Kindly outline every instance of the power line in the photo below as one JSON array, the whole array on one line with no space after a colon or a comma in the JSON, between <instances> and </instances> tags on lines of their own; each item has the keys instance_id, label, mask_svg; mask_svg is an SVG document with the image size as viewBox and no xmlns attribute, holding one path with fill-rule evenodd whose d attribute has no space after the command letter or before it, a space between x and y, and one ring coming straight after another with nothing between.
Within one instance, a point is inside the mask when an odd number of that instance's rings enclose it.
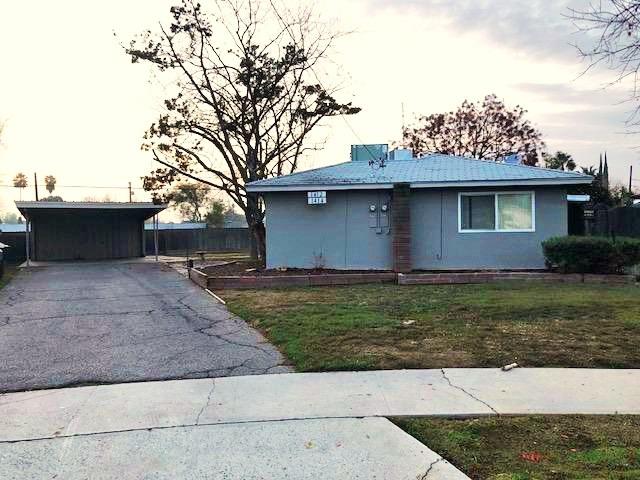
<instances>
[{"instance_id":1,"label":"power line","mask_svg":"<svg viewBox=\"0 0 640 480\"><path fill-rule=\"evenodd\" d=\"M88 188L111 189L120 189L129 190L129 186L106 186L84 185L62 185L56 184L54 190L60 188ZM16 187L12 184L0 184L0 187L15 188L21 188L23 187ZM144 190L144 187L131 187L132 190ZM46 184L42 184L38 183L37 185L40 187L45 187L46 189ZM29 188L34 185L26 185L28 186L23 188Z\"/></svg>"}]
</instances>

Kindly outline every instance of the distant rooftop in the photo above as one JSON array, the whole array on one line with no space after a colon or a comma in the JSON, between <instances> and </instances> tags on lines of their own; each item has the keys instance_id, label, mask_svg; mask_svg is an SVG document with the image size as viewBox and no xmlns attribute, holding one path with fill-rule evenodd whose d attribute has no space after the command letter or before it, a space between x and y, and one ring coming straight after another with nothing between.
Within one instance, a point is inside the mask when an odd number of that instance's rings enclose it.
<instances>
[{"instance_id":1,"label":"distant rooftop","mask_svg":"<svg viewBox=\"0 0 640 480\"><path fill-rule=\"evenodd\" d=\"M60 202L48 201L16 201L15 204L18 209L24 208L33 209L121 209L146 209L162 211L168 207L165 204L159 205L149 202L82 202L64 201Z\"/></svg>"},{"instance_id":2,"label":"distant rooftop","mask_svg":"<svg viewBox=\"0 0 640 480\"><path fill-rule=\"evenodd\" d=\"M376 188L392 188L394 183L409 183L412 188L425 188L490 186L495 187L515 185L562 185L591 183L592 177L585 174L551 169L439 154L433 154L422 157L406 160L388 160L383 169L361 161L350 161L331 166L293 173L289 175L247 183L247 190L253 192L286 191L302 191L311 189L336 190Z\"/></svg>"}]
</instances>

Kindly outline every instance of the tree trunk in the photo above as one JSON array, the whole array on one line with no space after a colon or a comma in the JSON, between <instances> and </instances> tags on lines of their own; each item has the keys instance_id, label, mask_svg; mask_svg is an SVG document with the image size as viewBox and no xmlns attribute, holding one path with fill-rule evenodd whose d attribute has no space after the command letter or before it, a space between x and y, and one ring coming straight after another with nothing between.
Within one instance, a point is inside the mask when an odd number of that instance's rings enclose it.
<instances>
[{"instance_id":1,"label":"tree trunk","mask_svg":"<svg viewBox=\"0 0 640 480\"><path fill-rule=\"evenodd\" d=\"M258 221L253 223L254 224L249 223L249 231L251 242L251 253L252 259L255 259L258 263L258 265L264 268L266 265L266 233L264 224L262 221Z\"/></svg>"},{"instance_id":2,"label":"tree trunk","mask_svg":"<svg viewBox=\"0 0 640 480\"><path fill-rule=\"evenodd\" d=\"M264 221L264 213L261 209L259 195L254 193L248 193L245 214L249 230L251 241L251 252L252 258L258 261L258 265L263 267L266 266L266 235Z\"/></svg>"}]
</instances>

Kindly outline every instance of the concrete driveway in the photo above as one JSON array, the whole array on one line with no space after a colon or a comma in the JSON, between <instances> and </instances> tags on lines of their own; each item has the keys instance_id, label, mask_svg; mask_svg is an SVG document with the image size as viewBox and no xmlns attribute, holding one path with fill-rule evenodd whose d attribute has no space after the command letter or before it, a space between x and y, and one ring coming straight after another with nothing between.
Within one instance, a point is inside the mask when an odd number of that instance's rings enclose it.
<instances>
[{"instance_id":1,"label":"concrete driveway","mask_svg":"<svg viewBox=\"0 0 640 480\"><path fill-rule=\"evenodd\" d=\"M104 262L91 264L69 264L22 270L7 287L0 291L0 392L5 392L86 384L258 374L288 371L279 352L244 321L234 316L205 292L165 264L134 263L130 264Z\"/></svg>"}]
</instances>

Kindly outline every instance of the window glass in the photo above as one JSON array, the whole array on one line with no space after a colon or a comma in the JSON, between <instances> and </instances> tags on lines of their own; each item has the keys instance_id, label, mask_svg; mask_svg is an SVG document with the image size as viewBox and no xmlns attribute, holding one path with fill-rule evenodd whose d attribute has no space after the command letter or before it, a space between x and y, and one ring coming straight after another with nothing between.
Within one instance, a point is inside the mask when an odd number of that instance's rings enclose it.
<instances>
[{"instance_id":1,"label":"window glass","mask_svg":"<svg viewBox=\"0 0 640 480\"><path fill-rule=\"evenodd\" d=\"M461 198L461 211L462 217L461 224L462 230L495 230L495 197L492 193L491 195L463 195Z\"/></svg>"},{"instance_id":2,"label":"window glass","mask_svg":"<svg viewBox=\"0 0 640 480\"><path fill-rule=\"evenodd\" d=\"M533 225L532 210L532 196L530 192L523 194L498 194L498 216L499 220L498 224L500 230L531 230Z\"/></svg>"}]
</instances>

